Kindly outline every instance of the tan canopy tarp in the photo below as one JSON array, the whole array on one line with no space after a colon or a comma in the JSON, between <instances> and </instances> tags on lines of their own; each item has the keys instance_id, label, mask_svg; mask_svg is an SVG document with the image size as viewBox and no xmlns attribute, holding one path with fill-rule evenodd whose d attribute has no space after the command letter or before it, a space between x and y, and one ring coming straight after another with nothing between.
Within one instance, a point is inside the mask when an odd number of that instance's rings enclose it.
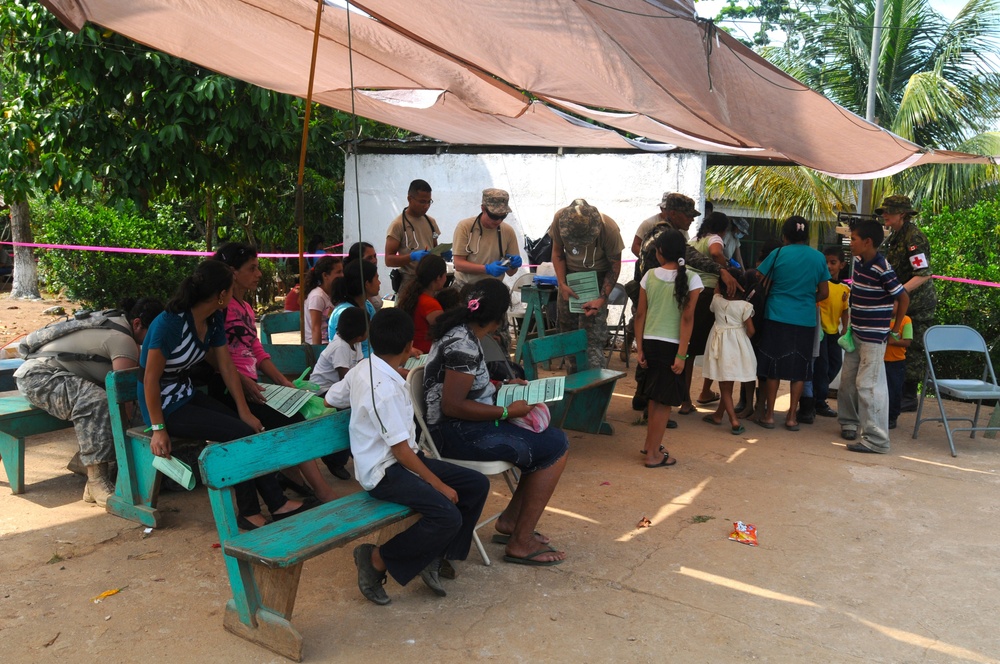
<instances>
[{"instance_id":1,"label":"tan canopy tarp","mask_svg":"<svg viewBox=\"0 0 1000 664\"><path fill-rule=\"evenodd\" d=\"M861 119L795 80L696 15L690 0L362 0L352 5L365 11L348 13L342 6L328 5L323 12L314 93L316 102L357 114L451 143L488 145L599 148L684 149L794 162L842 178L859 179L889 175L920 163L990 163L990 158L922 148ZM77 30L88 20L150 46L259 86L306 97L316 4L308 0L42 0L67 25ZM579 120L583 117L648 140L638 143L610 130Z\"/></svg>"}]
</instances>

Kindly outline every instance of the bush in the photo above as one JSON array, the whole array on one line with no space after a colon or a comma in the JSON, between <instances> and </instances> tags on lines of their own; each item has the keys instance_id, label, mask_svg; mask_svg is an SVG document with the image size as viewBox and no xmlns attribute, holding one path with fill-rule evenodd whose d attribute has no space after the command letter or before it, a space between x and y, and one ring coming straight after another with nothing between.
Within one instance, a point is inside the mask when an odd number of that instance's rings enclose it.
<instances>
[{"instance_id":1,"label":"bush","mask_svg":"<svg viewBox=\"0 0 1000 664\"><path fill-rule=\"evenodd\" d=\"M122 298L152 296L167 300L181 280L192 272L199 257L74 250L39 250L39 268L50 289L54 291L64 290L66 296L91 308L117 307ZM170 208L156 208L151 218L140 215L130 203L117 210L96 203L84 204L73 201L53 201L33 205L32 214L34 236L39 243L181 250L192 250L203 248L193 237L190 223L174 214Z\"/></svg>"},{"instance_id":2,"label":"bush","mask_svg":"<svg viewBox=\"0 0 1000 664\"><path fill-rule=\"evenodd\" d=\"M981 201L971 208L957 211L946 210L932 216L927 208L920 224L928 238L932 250L931 265L937 275L1000 283L1000 199ZM962 324L976 329L985 339L995 363L1000 357L1000 288L968 284L935 278L938 301L935 321L940 324ZM954 363L943 368L947 373L939 372L942 377L955 376L961 367Z\"/></svg>"}]
</instances>

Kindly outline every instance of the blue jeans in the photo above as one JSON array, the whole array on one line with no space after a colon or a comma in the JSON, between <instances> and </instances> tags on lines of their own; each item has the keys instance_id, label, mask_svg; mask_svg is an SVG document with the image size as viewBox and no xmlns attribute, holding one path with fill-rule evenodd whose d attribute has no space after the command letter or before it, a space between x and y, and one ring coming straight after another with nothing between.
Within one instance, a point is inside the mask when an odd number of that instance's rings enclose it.
<instances>
[{"instance_id":1,"label":"blue jeans","mask_svg":"<svg viewBox=\"0 0 1000 664\"><path fill-rule=\"evenodd\" d=\"M538 434L505 421L497 423L490 421L473 422L461 420L444 420L431 432L442 457L475 461L493 461L500 460L510 462L524 472L529 473L550 467L566 454L568 447L568 437L560 428L550 427Z\"/></svg>"},{"instance_id":2,"label":"blue jeans","mask_svg":"<svg viewBox=\"0 0 1000 664\"><path fill-rule=\"evenodd\" d=\"M888 389L889 417L890 422L894 421L898 418L901 411L901 404L903 385L905 380L906 366L906 359L897 361L885 361L886 380Z\"/></svg>"},{"instance_id":3,"label":"blue jeans","mask_svg":"<svg viewBox=\"0 0 1000 664\"><path fill-rule=\"evenodd\" d=\"M840 334L826 334L819 343L819 355L814 359L813 390L817 405L824 403L828 397L830 384L840 371L843 363L843 353L838 343Z\"/></svg>"},{"instance_id":4,"label":"blue jeans","mask_svg":"<svg viewBox=\"0 0 1000 664\"><path fill-rule=\"evenodd\" d=\"M453 560L463 560L467 557L475 528L490 489L490 482L484 474L435 459L426 458L421 454L421 460L438 478L458 494L458 503L454 504L424 480L397 463L386 468L384 478L368 493L374 498L407 506L421 515L420 519L412 526L380 546L379 551L388 571L399 584L405 585L438 557Z\"/></svg>"}]
</instances>

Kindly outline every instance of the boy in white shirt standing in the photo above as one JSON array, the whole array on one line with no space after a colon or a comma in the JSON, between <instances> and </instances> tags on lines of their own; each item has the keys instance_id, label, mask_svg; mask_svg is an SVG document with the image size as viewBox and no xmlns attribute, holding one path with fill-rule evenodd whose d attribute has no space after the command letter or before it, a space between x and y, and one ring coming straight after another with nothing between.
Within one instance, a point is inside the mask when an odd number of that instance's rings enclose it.
<instances>
[{"instance_id":1,"label":"boy in white shirt standing","mask_svg":"<svg viewBox=\"0 0 1000 664\"><path fill-rule=\"evenodd\" d=\"M464 560L468 555L474 531L489 491L489 480L481 473L423 456L416 443L413 407L405 381L396 370L409 358L414 332L412 317L398 309L380 310L371 321L369 339L372 355L358 364L327 392L326 402L336 408L351 407L351 449L358 481L371 497L408 506L423 517L412 526L380 546L361 544L354 549L359 588L365 597L376 604L385 605L391 602L383 587L387 571L402 586L418 575L438 596L446 596L438 572L442 560Z\"/></svg>"}]
</instances>

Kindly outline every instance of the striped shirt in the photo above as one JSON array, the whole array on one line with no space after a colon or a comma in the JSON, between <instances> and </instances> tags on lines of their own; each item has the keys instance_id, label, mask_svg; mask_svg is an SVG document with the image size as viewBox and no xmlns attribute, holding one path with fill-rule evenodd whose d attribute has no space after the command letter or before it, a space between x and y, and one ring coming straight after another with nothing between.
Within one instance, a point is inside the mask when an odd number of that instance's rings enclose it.
<instances>
[{"instance_id":1,"label":"striped shirt","mask_svg":"<svg viewBox=\"0 0 1000 664\"><path fill-rule=\"evenodd\" d=\"M194 395L194 387L188 375L189 369L203 360L210 348L227 346L224 312L219 311L209 317L207 333L203 341L197 338L194 321L189 311L174 313L163 311L150 325L142 346L139 365L146 368L149 349L157 349L164 355L166 362L160 381L160 395L162 412L166 415L185 404ZM144 386L141 380L138 385L138 398L144 422L151 424L145 400Z\"/></svg>"},{"instance_id":2,"label":"striped shirt","mask_svg":"<svg viewBox=\"0 0 1000 664\"><path fill-rule=\"evenodd\" d=\"M850 323L855 339L863 342L885 344L889 332L895 298L903 292L903 287L898 280L893 269L881 254L877 253L870 263L865 264L860 257L855 257L853 280L850 301Z\"/></svg>"}]
</instances>

